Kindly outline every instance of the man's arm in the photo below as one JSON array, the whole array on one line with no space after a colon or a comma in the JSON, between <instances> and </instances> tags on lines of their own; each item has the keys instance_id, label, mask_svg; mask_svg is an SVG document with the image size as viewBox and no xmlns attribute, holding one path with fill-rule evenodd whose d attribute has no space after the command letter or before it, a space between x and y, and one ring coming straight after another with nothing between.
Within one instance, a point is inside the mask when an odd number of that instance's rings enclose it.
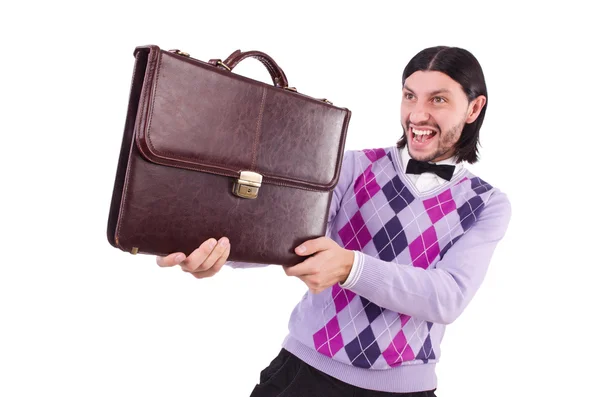
<instances>
[{"instance_id":1,"label":"man's arm","mask_svg":"<svg viewBox=\"0 0 600 397\"><path fill-rule=\"evenodd\" d=\"M483 281L493 253L498 243L504 237L511 215L511 205L506 195L499 191L492 195L479 217L470 230L466 233L451 247L437 264L436 268L426 269L384 261L356 251L353 271L341 287L357 293L381 307L428 321L444 324L452 323L463 311L474 295Z\"/></svg>"}]
</instances>

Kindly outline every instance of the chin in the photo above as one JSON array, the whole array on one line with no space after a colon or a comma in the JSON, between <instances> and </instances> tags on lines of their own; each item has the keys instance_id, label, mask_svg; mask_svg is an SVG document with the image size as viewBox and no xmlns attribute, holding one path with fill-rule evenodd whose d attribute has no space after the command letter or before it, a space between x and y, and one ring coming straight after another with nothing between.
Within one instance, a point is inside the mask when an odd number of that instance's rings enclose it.
<instances>
[{"instance_id":1,"label":"chin","mask_svg":"<svg viewBox=\"0 0 600 397\"><path fill-rule=\"evenodd\" d=\"M420 161L430 161L430 158L434 155L433 151L429 150L416 150L412 147L410 143L408 143L408 151L410 156L414 159Z\"/></svg>"}]
</instances>

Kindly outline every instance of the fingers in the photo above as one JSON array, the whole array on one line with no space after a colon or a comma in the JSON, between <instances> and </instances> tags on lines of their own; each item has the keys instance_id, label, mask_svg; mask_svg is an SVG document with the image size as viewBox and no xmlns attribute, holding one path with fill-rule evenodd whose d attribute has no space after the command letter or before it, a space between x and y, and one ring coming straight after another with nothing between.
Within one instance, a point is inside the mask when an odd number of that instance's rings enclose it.
<instances>
[{"instance_id":1,"label":"fingers","mask_svg":"<svg viewBox=\"0 0 600 397\"><path fill-rule=\"evenodd\" d=\"M292 266L283 266L285 273L289 276L294 276L299 277L317 274L319 270L318 263L320 263L321 257L313 256L296 265Z\"/></svg>"},{"instance_id":2,"label":"fingers","mask_svg":"<svg viewBox=\"0 0 600 397\"><path fill-rule=\"evenodd\" d=\"M222 268L227 261L230 253L230 243L227 237L224 237L219 240L212 238L205 241L187 257L182 253L178 252L165 256L157 256L156 259L157 264L162 267L171 267L176 265L180 265L182 270L190 273L197 278L204 278L213 276Z\"/></svg>"},{"instance_id":3,"label":"fingers","mask_svg":"<svg viewBox=\"0 0 600 397\"><path fill-rule=\"evenodd\" d=\"M161 267L169 267L174 266L179 264L186 259L186 257L183 253L179 252L177 253L173 253L166 256L156 256L156 260L157 264Z\"/></svg>"},{"instance_id":4,"label":"fingers","mask_svg":"<svg viewBox=\"0 0 600 397\"><path fill-rule=\"evenodd\" d=\"M187 271L193 271L197 269L204 261L210 254L215 246L216 246L217 240L213 238L211 238L205 241L188 256L181 264L182 270Z\"/></svg>"},{"instance_id":5,"label":"fingers","mask_svg":"<svg viewBox=\"0 0 600 397\"><path fill-rule=\"evenodd\" d=\"M189 255L187 259L183 262L182 267L191 272L206 271L213 267L217 261L225 252L229 247L229 241L227 237L223 237L217 243L217 239L212 238L206 241L197 249Z\"/></svg>"},{"instance_id":6,"label":"fingers","mask_svg":"<svg viewBox=\"0 0 600 397\"><path fill-rule=\"evenodd\" d=\"M306 241L300 245L295 249L296 254L303 256L308 256L321 251L332 248L333 246L338 244L328 237L319 237L319 238Z\"/></svg>"},{"instance_id":7,"label":"fingers","mask_svg":"<svg viewBox=\"0 0 600 397\"><path fill-rule=\"evenodd\" d=\"M324 252L321 252L294 266L283 266L284 270L287 275L297 277L304 282L311 292L316 294L321 292L328 288L335 283L335 279L332 275L331 272L324 268L325 263L328 261L328 254Z\"/></svg>"},{"instance_id":8,"label":"fingers","mask_svg":"<svg viewBox=\"0 0 600 397\"><path fill-rule=\"evenodd\" d=\"M216 246L217 244L217 239L211 238L202 243L199 247L192 252L181 265L182 269L185 271L194 271L198 269L204 262L208 257ZM206 269L200 269L203 270L208 270Z\"/></svg>"},{"instance_id":9,"label":"fingers","mask_svg":"<svg viewBox=\"0 0 600 397\"><path fill-rule=\"evenodd\" d=\"M226 262L230 252L230 245L221 256L217 260L214 265L205 271L201 271L189 272L198 279L210 277L214 276L215 274L219 272Z\"/></svg>"}]
</instances>

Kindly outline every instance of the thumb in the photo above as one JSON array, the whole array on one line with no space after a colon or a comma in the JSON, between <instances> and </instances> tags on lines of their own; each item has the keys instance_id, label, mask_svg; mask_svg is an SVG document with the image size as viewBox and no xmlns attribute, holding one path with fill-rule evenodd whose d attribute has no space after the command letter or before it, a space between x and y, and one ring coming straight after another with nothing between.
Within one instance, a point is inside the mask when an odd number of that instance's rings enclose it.
<instances>
[{"instance_id":1,"label":"thumb","mask_svg":"<svg viewBox=\"0 0 600 397\"><path fill-rule=\"evenodd\" d=\"M308 256L321 251L328 249L332 247L333 240L327 237L319 237L319 238L306 241L297 247L296 247L295 251L298 255L303 256Z\"/></svg>"}]
</instances>

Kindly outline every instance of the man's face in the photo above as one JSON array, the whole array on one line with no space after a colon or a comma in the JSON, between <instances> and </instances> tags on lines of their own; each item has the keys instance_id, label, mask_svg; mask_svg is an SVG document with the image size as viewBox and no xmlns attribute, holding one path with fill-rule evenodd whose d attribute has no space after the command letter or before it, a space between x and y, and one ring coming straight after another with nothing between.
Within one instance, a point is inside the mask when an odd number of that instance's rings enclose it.
<instances>
[{"instance_id":1,"label":"man's face","mask_svg":"<svg viewBox=\"0 0 600 397\"><path fill-rule=\"evenodd\" d=\"M464 126L468 119L470 111L468 99L459 83L455 81L445 74L437 71L416 71L405 80L401 108L401 114L402 126L407 139L409 153L415 160L435 162L453 157L455 145L459 139Z\"/></svg>"}]
</instances>

